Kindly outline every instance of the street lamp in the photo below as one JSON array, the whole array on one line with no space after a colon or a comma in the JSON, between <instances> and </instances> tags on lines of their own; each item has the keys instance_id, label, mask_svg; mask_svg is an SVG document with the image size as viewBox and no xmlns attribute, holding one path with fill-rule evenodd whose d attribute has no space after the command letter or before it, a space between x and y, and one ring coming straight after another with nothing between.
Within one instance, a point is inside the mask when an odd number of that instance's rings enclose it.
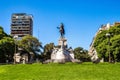
<instances>
[{"instance_id":1,"label":"street lamp","mask_svg":"<svg viewBox=\"0 0 120 80\"><path fill-rule=\"evenodd\" d=\"M106 33L106 35L108 38L108 50L109 58L109 62L111 62L110 50L110 35L111 37L110 33Z\"/></svg>"},{"instance_id":2,"label":"street lamp","mask_svg":"<svg viewBox=\"0 0 120 80\"><path fill-rule=\"evenodd\" d=\"M12 38L14 38L15 44L14 56L14 65L16 62L16 51L17 53L16 48L16 41L18 38L18 36L16 35Z\"/></svg>"}]
</instances>

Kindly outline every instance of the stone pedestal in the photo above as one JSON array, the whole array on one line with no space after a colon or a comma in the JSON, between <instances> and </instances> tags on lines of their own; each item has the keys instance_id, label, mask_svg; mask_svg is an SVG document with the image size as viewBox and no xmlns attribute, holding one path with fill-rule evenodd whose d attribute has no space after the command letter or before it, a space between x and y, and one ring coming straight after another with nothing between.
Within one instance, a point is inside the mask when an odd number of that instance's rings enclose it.
<instances>
[{"instance_id":1,"label":"stone pedestal","mask_svg":"<svg viewBox=\"0 0 120 80\"><path fill-rule=\"evenodd\" d=\"M59 50L57 52L53 52L51 56L51 58L52 62L65 62L65 55L63 53L65 52L61 49L57 49Z\"/></svg>"},{"instance_id":2,"label":"stone pedestal","mask_svg":"<svg viewBox=\"0 0 120 80\"><path fill-rule=\"evenodd\" d=\"M63 38L61 37L58 42L58 46L62 46L66 47L67 45L67 38L66 40L63 36Z\"/></svg>"},{"instance_id":3,"label":"stone pedestal","mask_svg":"<svg viewBox=\"0 0 120 80\"><path fill-rule=\"evenodd\" d=\"M54 62L58 62L62 63L68 61L72 61L73 58L74 60L74 56L73 52L70 51L70 49L67 49L67 40L64 38L60 38L58 42L58 46L60 46L60 48L54 48L52 53L51 56L51 61Z\"/></svg>"}]
</instances>

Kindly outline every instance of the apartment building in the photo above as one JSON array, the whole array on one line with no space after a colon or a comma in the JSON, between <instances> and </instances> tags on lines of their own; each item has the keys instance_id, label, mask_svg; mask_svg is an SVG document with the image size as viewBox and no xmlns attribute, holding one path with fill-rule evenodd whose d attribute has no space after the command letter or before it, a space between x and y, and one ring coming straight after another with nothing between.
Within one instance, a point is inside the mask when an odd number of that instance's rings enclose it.
<instances>
[{"instance_id":1,"label":"apartment building","mask_svg":"<svg viewBox=\"0 0 120 80\"><path fill-rule=\"evenodd\" d=\"M33 16L29 14L23 13L14 13L13 15L12 13L11 20L11 36L14 36L12 37L17 36L18 36L18 39L21 39L23 36L28 35L33 35Z\"/></svg>"}]
</instances>

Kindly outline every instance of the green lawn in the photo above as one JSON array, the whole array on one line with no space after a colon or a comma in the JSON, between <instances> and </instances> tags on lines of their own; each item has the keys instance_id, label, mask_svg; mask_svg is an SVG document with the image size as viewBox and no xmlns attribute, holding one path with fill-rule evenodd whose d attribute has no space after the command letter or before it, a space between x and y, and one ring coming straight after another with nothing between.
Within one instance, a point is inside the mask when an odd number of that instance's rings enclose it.
<instances>
[{"instance_id":1,"label":"green lawn","mask_svg":"<svg viewBox=\"0 0 120 80\"><path fill-rule=\"evenodd\" d=\"M120 80L120 65L119 63L113 64L104 63L98 64L86 63L78 64L72 63L60 64L56 64L50 63L52 64L25 64L9 65L0 65L0 80Z\"/></svg>"}]
</instances>

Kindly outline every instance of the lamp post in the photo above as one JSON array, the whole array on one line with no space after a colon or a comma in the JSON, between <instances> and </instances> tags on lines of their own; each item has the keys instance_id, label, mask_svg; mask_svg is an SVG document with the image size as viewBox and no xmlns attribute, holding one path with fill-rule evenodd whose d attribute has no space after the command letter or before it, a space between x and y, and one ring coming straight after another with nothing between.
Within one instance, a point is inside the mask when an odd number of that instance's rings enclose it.
<instances>
[{"instance_id":1,"label":"lamp post","mask_svg":"<svg viewBox=\"0 0 120 80\"><path fill-rule=\"evenodd\" d=\"M111 37L110 33L106 33L106 35L108 39L108 52L109 58L109 62L111 62L110 50L110 35Z\"/></svg>"},{"instance_id":2,"label":"lamp post","mask_svg":"<svg viewBox=\"0 0 120 80\"><path fill-rule=\"evenodd\" d=\"M15 45L14 56L14 65L16 62L16 51L17 53L16 48L16 41L18 38L18 36L16 34L14 37Z\"/></svg>"}]
</instances>

